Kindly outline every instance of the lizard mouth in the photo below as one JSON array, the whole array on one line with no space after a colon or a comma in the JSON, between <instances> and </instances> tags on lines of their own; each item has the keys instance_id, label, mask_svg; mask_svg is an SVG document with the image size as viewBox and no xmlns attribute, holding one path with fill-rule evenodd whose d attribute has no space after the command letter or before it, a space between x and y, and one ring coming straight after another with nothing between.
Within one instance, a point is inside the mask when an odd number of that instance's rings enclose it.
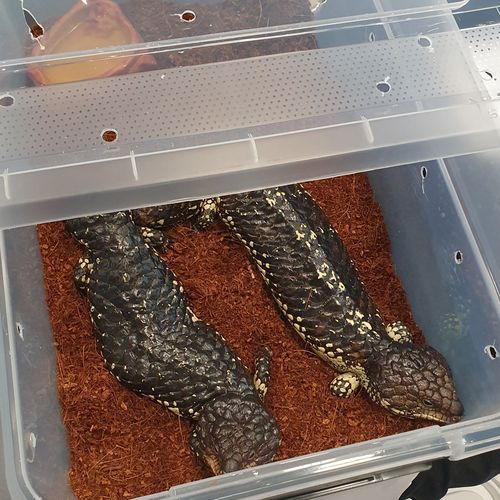
<instances>
[{"instance_id":1,"label":"lizard mouth","mask_svg":"<svg viewBox=\"0 0 500 500\"><path fill-rule=\"evenodd\" d=\"M434 422L442 424L450 424L459 422L461 420L463 413L463 407L458 401L456 405L455 404L449 413L445 413L437 410L428 409L417 411L405 410L393 407L388 401L382 399L381 404L393 414L403 416L412 419L420 419Z\"/></svg>"},{"instance_id":2,"label":"lizard mouth","mask_svg":"<svg viewBox=\"0 0 500 500\"><path fill-rule=\"evenodd\" d=\"M219 462L214 456L210 455L203 455L202 459L206 466L211 470L214 475L219 475L223 473L221 466Z\"/></svg>"},{"instance_id":3,"label":"lizard mouth","mask_svg":"<svg viewBox=\"0 0 500 500\"><path fill-rule=\"evenodd\" d=\"M461 420L464 412L464 408L459 400L455 399L450 406L449 411L445 412L433 410L427 410L422 412L422 416L417 418L423 418L428 420L446 424L456 423Z\"/></svg>"},{"instance_id":4,"label":"lizard mouth","mask_svg":"<svg viewBox=\"0 0 500 500\"><path fill-rule=\"evenodd\" d=\"M418 414L414 417L435 422L445 424L457 423L461 420L461 416L455 415L445 415L440 413L428 412Z\"/></svg>"}]
</instances>

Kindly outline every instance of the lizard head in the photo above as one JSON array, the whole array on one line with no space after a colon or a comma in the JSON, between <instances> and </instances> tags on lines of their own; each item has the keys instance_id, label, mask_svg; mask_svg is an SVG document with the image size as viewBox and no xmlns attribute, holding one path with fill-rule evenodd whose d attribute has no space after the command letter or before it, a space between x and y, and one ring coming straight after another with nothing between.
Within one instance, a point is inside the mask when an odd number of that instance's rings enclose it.
<instances>
[{"instance_id":1,"label":"lizard head","mask_svg":"<svg viewBox=\"0 0 500 500\"><path fill-rule=\"evenodd\" d=\"M226 473L270 462L276 453L280 442L280 437L277 425L273 417L269 414L256 396L244 396L229 393L218 397L206 403L200 413L200 417L190 437L190 445L196 456L206 464L215 475Z\"/></svg>"},{"instance_id":2,"label":"lizard head","mask_svg":"<svg viewBox=\"0 0 500 500\"><path fill-rule=\"evenodd\" d=\"M430 346L420 346L409 343L390 342L384 349L379 349L374 359L369 363L367 371L368 383L367 388L368 392L373 399L391 412L408 418L423 419L447 424L459 421L463 414L463 407L457 395L450 368L442 355Z\"/></svg>"}]
</instances>

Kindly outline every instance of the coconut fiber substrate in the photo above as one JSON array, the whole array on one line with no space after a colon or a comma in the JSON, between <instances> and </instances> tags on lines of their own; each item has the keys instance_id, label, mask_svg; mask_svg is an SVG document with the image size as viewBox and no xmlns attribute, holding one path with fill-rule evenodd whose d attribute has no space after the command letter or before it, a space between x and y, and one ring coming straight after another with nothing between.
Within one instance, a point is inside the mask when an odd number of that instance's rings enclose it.
<instances>
[{"instance_id":1,"label":"coconut fiber substrate","mask_svg":"<svg viewBox=\"0 0 500 500\"><path fill-rule=\"evenodd\" d=\"M176 416L154 402L124 389L106 369L96 349L86 300L80 296L73 284L73 267L82 253L81 247L65 232L62 222L39 225L38 232L45 270L46 295L57 349L58 389L64 422L67 428L71 455L69 480L77 498L128 498L165 490L175 485L207 477L209 473L196 462L188 446L191 423ZM261 277L250 263L244 250L220 224L216 223L207 231L198 233L187 227L179 227L169 233L173 243L165 259L181 280L196 315L216 327L248 367L252 366L258 347L264 344L271 346L274 354L271 370L272 379L265 403L277 420L282 434L282 442L277 459L284 459L411 430L428 424L395 416L371 402L363 392L345 400L334 397L327 387L336 372L305 348L292 328L283 321L264 289ZM364 283L385 321L401 320L411 328L417 342L424 341L414 322L401 285L393 269L388 239L379 205L374 201L367 177L360 174L306 184L307 189L323 208L345 243Z\"/></svg>"}]
</instances>

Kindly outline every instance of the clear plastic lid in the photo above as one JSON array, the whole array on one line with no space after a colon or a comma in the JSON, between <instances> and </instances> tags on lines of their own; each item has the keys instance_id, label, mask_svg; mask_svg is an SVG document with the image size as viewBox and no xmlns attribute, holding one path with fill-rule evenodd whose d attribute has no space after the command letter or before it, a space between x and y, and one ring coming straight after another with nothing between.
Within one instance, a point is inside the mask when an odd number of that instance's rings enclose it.
<instances>
[{"instance_id":1,"label":"clear plastic lid","mask_svg":"<svg viewBox=\"0 0 500 500\"><path fill-rule=\"evenodd\" d=\"M296 28L310 24L331 24L341 22L373 19L381 14L390 16L413 13L425 13L459 8L467 4L467 0L383 0L379 1L359 0L355 2L326 0L287 0L280 2L264 0L47 0L42 3L31 0L19 2L2 2L0 26L11 43L4 44L0 51L0 60L25 59L34 56L51 57L54 53L69 57L78 52L100 52L139 46L150 47L151 42L157 46L167 46L176 41L202 37L212 40L240 32L270 31L274 28L290 25ZM45 42L54 28L58 33L58 43L54 45ZM136 33L130 37L130 26Z\"/></svg>"},{"instance_id":2,"label":"clear plastic lid","mask_svg":"<svg viewBox=\"0 0 500 500\"><path fill-rule=\"evenodd\" d=\"M312 0L216 0L200 2L147 0L82 0L75 3L50 0L39 13L40 5L3 3L0 27L11 35L2 50L8 58L0 64L0 228L103 211L240 191L488 149L497 145L498 116L495 109L497 96L491 94L452 15L453 9L464 6L466 2L339 0L316 3Z\"/></svg>"}]
</instances>

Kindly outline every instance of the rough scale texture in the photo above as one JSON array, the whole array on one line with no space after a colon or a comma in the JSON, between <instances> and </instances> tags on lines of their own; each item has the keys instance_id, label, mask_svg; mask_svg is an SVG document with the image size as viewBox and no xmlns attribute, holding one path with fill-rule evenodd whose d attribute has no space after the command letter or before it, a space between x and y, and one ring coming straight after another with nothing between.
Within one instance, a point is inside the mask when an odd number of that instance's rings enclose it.
<instances>
[{"instance_id":1,"label":"rough scale texture","mask_svg":"<svg viewBox=\"0 0 500 500\"><path fill-rule=\"evenodd\" d=\"M432 348L412 345L411 333L401 323L385 326L340 238L311 196L299 184L223 197L220 201L220 211L225 223L242 242L255 263L279 308L298 334L318 356L343 373L332 382L331 389L339 397L349 397L360 385L365 388L372 399L392 412L412 418L423 418L445 423L457 422L464 411L455 390L450 370L444 358Z\"/></svg>"},{"instance_id":2,"label":"rough scale texture","mask_svg":"<svg viewBox=\"0 0 500 500\"><path fill-rule=\"evenodd\" d=\"M154 250L144 242L137 227L127 213L119 213L75 219L66 222L66 227L88 250L88 255L76 265L77 283L86 291L90 304L91 321L95 326L97 346L107 368L125 387L157 401L176 414L198 421L189 439L193 450L215 473L228 472L270 461L276 453L279 442L279 433L274 420L264 408L259 395L239 359L214 329L196 318L188 306L182 286Z\"/></svg>"},{"instance_id":3,"label":"rough scale texture","mask_svg":"<svg viewBox=\"0 0 500 500\"><path fill-rule=\"evenodd\" d=\"M64 229L61 223L39 225L39 240L44 264L47 299L57 352L57 379L62 415L67 428L71 458L69 479L76 496L81 499L103 499L130 498L168 489L174 485L206 477L207 473L196 461L189 447L190 422L172 414L159 405L122 387L104 366L96 347L87 303L73 285L73 267L83 253L80 246ZM182 282L195 313L203 320L213 324L248 367L252 366L261 344L269 345L273 349L272 378L265 404L276 418L282 434L282 441L277 458L282 459L391 435L429 425L423 421L414 421L394 416L361 394L349 399L335 398L328 389L333 369L298 343L296 333L282 320L264 289L262 280L249 263L245 250L221 225L214 225L208 231L199 233L183 226L169 235L172 241L166 260ZM423 339L413 320L402 288L392 266L389 244L380 209L374 200L366 176L354 175L307 184L307 189L321 206L345 243L367 289L386 323L399 320L410 326L416 343L422 344Z\"/></svg>"}]
</instances>

